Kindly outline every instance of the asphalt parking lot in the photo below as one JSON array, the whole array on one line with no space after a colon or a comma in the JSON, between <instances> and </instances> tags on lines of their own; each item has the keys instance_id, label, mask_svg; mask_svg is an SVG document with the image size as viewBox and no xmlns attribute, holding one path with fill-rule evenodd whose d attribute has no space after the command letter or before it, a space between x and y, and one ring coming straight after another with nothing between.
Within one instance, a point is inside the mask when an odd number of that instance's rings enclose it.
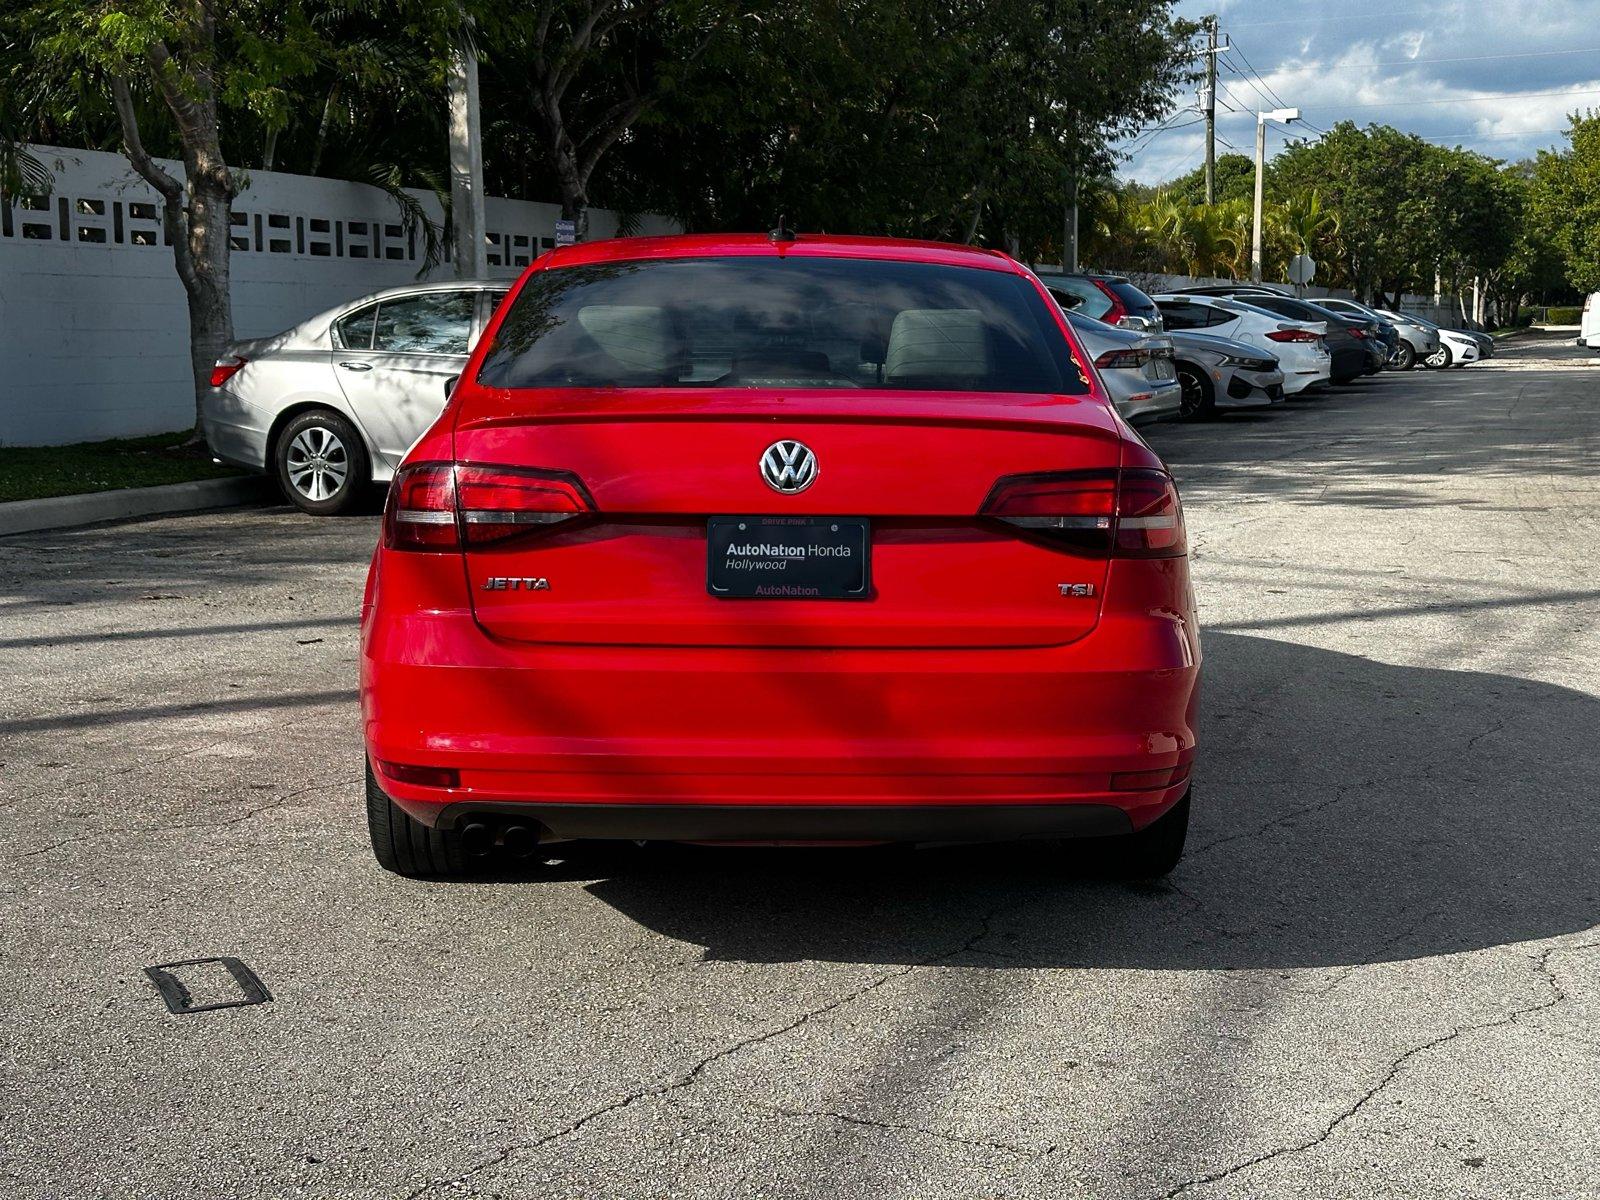
<instances>
[{"instance_id":1,"label":"asphalt parking lot","mask_svg":"<svg viewBox=\"0 0 1600 1200\"><path fill-rule=\"evenodd\" d=\"M355 617L376 518L313 521L284 509L224 512L0 539L0 1008L0 1191L9 1197L255 1196L932 1197L1592 1196L1600 1192L1600 568L1600 366L1571 345L1532 341L1470 369L1383 377L1265 412L1148 433L1184 486L1207 654L1202 748L1189 857L1163 886L1119 886L1014 848L834 852L695 850L588 852L540 870L469 884L419 884L383 874L371 860L362 816ZM142 970L153 963L237 955L271 991L269 1003L173 1017Z\"/></svg>"}]
</instances>

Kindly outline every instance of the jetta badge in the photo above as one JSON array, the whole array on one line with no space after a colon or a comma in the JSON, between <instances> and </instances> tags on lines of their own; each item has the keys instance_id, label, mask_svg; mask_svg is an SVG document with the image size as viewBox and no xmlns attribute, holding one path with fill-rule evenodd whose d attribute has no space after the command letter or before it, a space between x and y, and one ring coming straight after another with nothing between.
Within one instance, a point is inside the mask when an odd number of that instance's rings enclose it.
<instances>
[{"instance_id":1,"label":"jetta badge","mask_svg":"<svg viewBox=\"0 0 1600 1200\"><path fill-rule=\"evenodd\" d=\"M760 460L760 472L764 481L776 491L785 494L796 494L805 490L816 480L819 470L816 457L812 450L803 443L792 440L774 442L763 453Z\"/></svg>"}]
</instances>

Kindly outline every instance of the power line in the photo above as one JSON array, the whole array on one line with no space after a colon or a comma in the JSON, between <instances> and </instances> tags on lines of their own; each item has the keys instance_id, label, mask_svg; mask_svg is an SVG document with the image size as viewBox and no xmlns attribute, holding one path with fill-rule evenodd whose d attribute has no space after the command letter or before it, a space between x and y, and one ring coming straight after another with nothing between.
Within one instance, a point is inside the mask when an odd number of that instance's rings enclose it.
<instances>
[{"instance_id":1,"label":"power line","mask_svg":"<svg viewBox=\"0 0 1600 1200\"><path fill-rule=\"evenodd\" d=\"M1414 100L1348 103L1340 101L1332 101L1322 104L1313 104L1309 106L1317 109L1336 108L1379 108L1439 104L1452 104L1483 101L1502 101L1553 96L1600 95L1600 88L1587 88L1537 92L1486 94Z\"/></svg>"},{"instance_id":2,"label":"power line","mask_svg":"<svg viewBox=\"0 0 1600 1200\"><path fill-rule=\"evenodd\" d=\"M1203 117L1196 118L1178 125L1163 124L1156 127L1143 136L1136 142L1122 152L1130 157L1149 145L1155 138L1162 133L1194 126L1203 122ZM1179 115L1190 110L1180 110Z\"/></svg>"},{"instance_id":3,"label":"power line","mask_svg":"<svg viewBox=\"0 0 1600 1200\"><path fill-rule=\"evenodd\" d=\"M1268 94L1264 87L1232 61L1224 57L1221 63L1243 83L1247 85L1253 90L1263 103L1273 107L1284 107L1281 101Z\"/></svg>"},{"instance_id":4,"label":"power line","mask_svg":"<svg viewBox=\"0 0 1600 1200\"><path fill-rule=\"evenodd\" d=\"M1483 61L1574 54L1600 54L1600 47L1580 49L1574 49L1421 59L1391 60L1368 63L1335 63L1293 66L1276 66L1271 70L1275 74L1300 73L1338 69L1353 70L1394 66L1409 66L1427 64Z\"/></svg>"},{"instance_id":5,"label":"power line","mask_svg":"<svg viewBox=\"0 0 1600 1200\"><path fill-rule=\"evenodd\" d=\"M1474 132L1455 133L1440 135L1416 135L1421 140L1488 140L1511 139L1569 132L1565 127L1546 129L1487 134Z\"/></svg>"},{"instance_id":6,"label":"power line","mask_svg":"<svg viewBox=\"0 0 1600 1200\"><path fill-rule=\"evenodd\" d=\"M1321 25L1335 20L1344 21L1352 18L1368 16L1395 16L1395 10L1391 7L1352 12L1342 11L1326 16L1304 17L1264 21L1230 22L1230 28L1260 27L1271 26L1316 24Z\"/></svg>"},{"instance_id":7,"label":"power line","mask_svg":"<svg viewBox=\"0 0 1600 1200\"><path fill-rule=\"evenodd\" d=\"M1231 42L1231 49L1237 52L1240 58L1251 72L1272 97L1278 107L1289 107L1276 93L1253 65L1237 42Z\"/></svg>"}]
</instances>

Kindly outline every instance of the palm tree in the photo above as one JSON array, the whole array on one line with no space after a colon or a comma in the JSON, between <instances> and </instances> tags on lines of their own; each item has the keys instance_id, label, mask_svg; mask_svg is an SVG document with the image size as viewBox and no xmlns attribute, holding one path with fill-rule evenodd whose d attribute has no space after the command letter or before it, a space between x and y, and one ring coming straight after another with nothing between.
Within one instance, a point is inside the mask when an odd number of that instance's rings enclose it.
<instances>
[{"instance_id":1,"label":"palm tree","mask_svg":"<svg viewBox=\"0 0 1600 1200\"><path fill-rule=\"evenodd\" d=\"M1296 193L1273 207L1268 219L1268 225L1282 246L1284 267L1291 256L1302 254L1324 264L1336 257L1331 252L1341 227L1338 214L1324 206L1318 190L1311 189Z\"/></svg>"}]
</instances>

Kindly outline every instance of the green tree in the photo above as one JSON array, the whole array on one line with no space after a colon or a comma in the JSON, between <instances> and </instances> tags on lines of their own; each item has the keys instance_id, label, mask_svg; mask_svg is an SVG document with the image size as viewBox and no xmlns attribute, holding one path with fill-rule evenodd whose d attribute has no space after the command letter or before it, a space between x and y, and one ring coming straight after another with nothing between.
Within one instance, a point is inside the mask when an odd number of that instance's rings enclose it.
<instances>
[{"instance_id":1,"label":"green tree","mask_svg":"<svg viewBox=\"0 0 1600 1200\"><path fill-rule=\"evenodd\" d=\"M642 207L662 207L693 228L765 228L782 212L806 228L986 241L1035 257L1060 254L1065 202L1076 180L1097 180L1113 166L1109 141L1163 111L1171 93L1194 69L1179 53L1192 27L1171 17L1169 0L915 0L887 6L864 0L815 0L759 21L738 21L708 49L693 85L674 91L643 122L618 156L618 190Z\"/></svg>"},{"instance_id":2,"label":"green tree","mask_svg":"<svg viewBox=\"0 0 1600 1200\"><path fill-rule=\"evenodd\" d=\"M1344 121L1316 142L1292 143L1273 160L1273 178L1278 196L1316 190L1327 208L1338 214L1341 226L1339 244L1342 273L1360 294L1397 294L1424 280L1431 287L1433 261L1439 245L1430 189L1436 181L1434 149L1417 137L1377 124L1363 129Z\"/></svg>"},{"instance_id":3,"label":"green tree","mask_svg":"<svg viewBox=\"0 0 1600 1200\"><path fill-rule=\"evenodd\" d=\"M1541 151L1533 168L1529 201L1531 222L1563 258L1571 285L1583 294L1600 290L1600 110L1590 110L1569 116L1568 147L1565 151Z\"/></svg>"},{"instance_id":4,"label":"green tree","mask_svg":"<svg viewBox=\"0 0 1600 1200\"><path fill-rule=\"evenodd\" d=\"M1238 153L1224 153L1215 159L1214 194L1217 203L1239 200L1253 202L1254 186L1254 162L1251 156ZM1204 170L1203 165L1169 183L1163 189L1176 202L1192 205L1203 204L1205 199L1204 182ZM1270 170L1266 182L1271 183Z\"/></svg>"},{"instance_id":5,"label":"green tree","mask_svg":"<svg viewBox=\"0 0 1600 1200\"><path fill-rule=\"evenodd\" d=\"M157 0L26 0L21 7L8 10L0 40L8 46L6 87L25 94L28 89L55 108L30 110L20 132L30 132L53 117L69 123L84 109L102 116L108 106L114 112L122 147L132 166L163 198L163 218L177 273L187 293L197 422L210 368L232 336L229 272L230 203L238 187L222 148L220 114L227 103L253 105L264 114L280 114L286 98L277 81L306 69L301 12L245 3L222 9L209 0L177 5ZM184 169L181 179L159 165L146 145L145 130L157 110L175 133ZM271 28L279 36L265 39L259 31Z\"/></svg>"}]
</instances>

